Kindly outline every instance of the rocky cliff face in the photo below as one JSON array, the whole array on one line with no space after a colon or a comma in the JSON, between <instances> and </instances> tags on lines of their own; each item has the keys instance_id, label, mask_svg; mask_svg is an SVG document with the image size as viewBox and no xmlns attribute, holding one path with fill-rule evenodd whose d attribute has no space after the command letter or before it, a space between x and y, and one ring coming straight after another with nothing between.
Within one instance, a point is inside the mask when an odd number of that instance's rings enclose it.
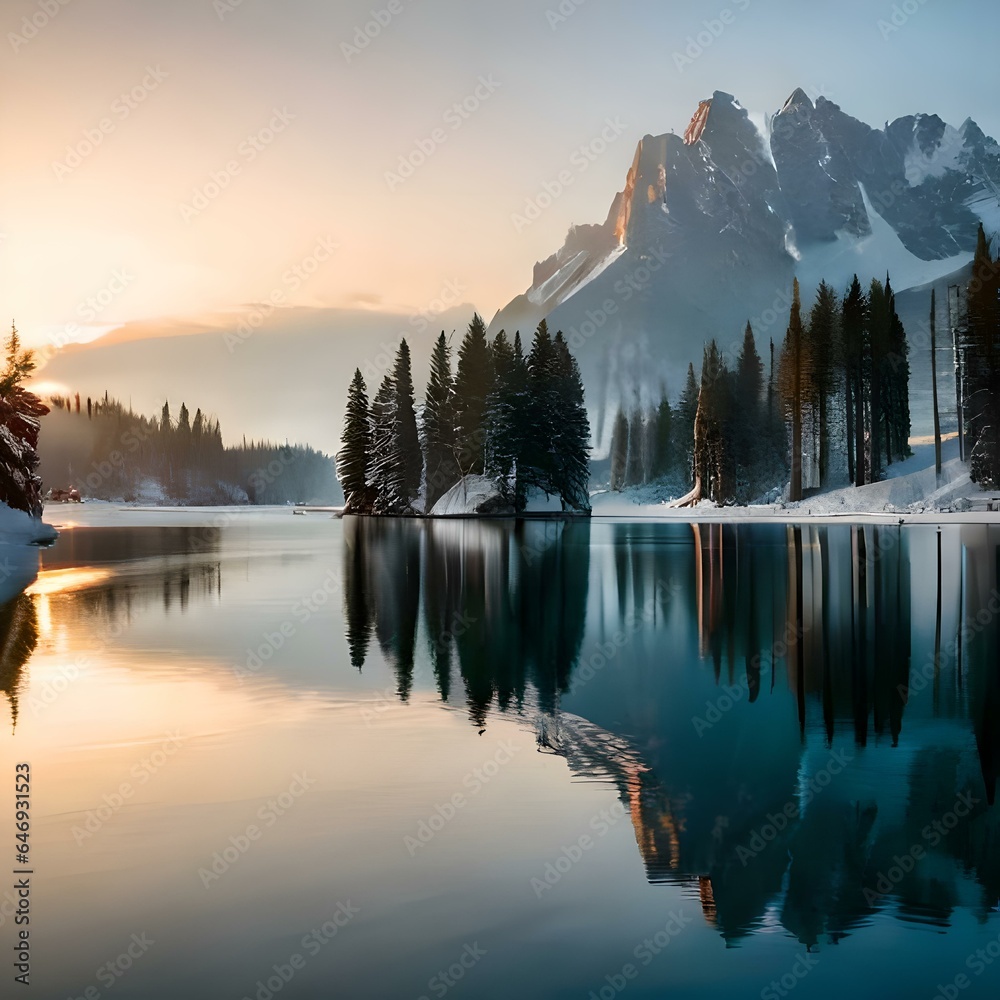
<instances>
[{"instance_id":1,"label":"rocky cliff face","mask_svg":"<svg viewBox=\"0 0 1000 1000\"><path fill-rule=\"evenodd\" d=\"M971 206L995 197L1000 148L969 120L956 130L934 115L908 116L887 124L883 130L873 129L844 113L837 105L821 97L814 103L798 89L772 121L771 146L798 240L803 245L835 239L838 229L860 238L872 233L861 195L862 185L876 211L892 226L909 252L924 260L942 259L973 250L979 217Z\"/></svg>"},{"instance_id":2,"label":"rocky cliff face","mask_svg":"<svg viewBox=\"0 0 1000 1000\"><path fill-rule=\"evenodd\" d=\"M606 446L611 415L620 403L646 405L658 397L663 382L675 397L688 361L699 362L703 343L714 336L732 361L749 319L766 362L771 338L780 346L787 321L793 275L800 276L806 306L821 276L840 288L856 270L863 281L891 272L896 290L939 280L970 260L980 218L990 232L1000 229L1000 147L970 120L955 129L931 114L902 118L878 130L846 114L833 102L795 91L761 131L733 95L720 92L700 103L684 133L643 137L623 187L602 225L573 227L563 248L536 267L532 287L498 314L490 327L529 334L543 317L566 333L580 360L598 441Z\"/></svg>"}]
</instances>

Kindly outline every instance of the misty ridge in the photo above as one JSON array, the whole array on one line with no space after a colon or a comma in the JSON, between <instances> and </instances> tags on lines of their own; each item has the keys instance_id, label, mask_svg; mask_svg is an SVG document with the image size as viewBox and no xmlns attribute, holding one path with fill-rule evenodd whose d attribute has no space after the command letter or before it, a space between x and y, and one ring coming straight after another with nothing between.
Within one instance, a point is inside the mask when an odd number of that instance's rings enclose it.
<instances>
[{"instance_id":1,"label":"misty ridge","mask_svg":"<svg viewBox=\"0 0 1000 1000\"><path fill-rule=\"evenodd\" d=\"M173 505L223 505L304 503L331 504L341 497L331 459L310 447L243 440L240 445L224 446L219 421L197 409L193 417L182 402L176 418L172 417L168 403L164 403L159 419L144 416L107 395L98 399L75 397L51 397L51 411L43 418L39 449L39 473L47 490L77 489L84 497L112 501L159 503Z\"/></svg>"}]
</instances>

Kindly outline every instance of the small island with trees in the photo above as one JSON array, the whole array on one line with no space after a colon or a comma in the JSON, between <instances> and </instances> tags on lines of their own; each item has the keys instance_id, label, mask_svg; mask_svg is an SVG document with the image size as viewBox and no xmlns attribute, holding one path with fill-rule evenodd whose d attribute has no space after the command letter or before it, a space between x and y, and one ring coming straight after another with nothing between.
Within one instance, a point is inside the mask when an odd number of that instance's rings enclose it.
<instances>
[{"instance_id":1,"label":"small island with trees","mask_svg":"<svg viewBox=\"0 0 1000 1000\"><path fill-rule=\"evenodd\" d=\"M342 449L336 459L346 502L345 513L405 516L512 516L541 512L575 515L589 515L589 427L579 369L561 331L552 336L543 320L526 355L518 332L511 341L503 330L490 342L483 319L475 315L459 347L457 371L452 373L451 348L443 331L432 354L429 383L419 415L415 404L410 351L405 339L400 343L394 363L371 401L360 369L355 372L349 391Z\"/></svg>"}]
</instances>

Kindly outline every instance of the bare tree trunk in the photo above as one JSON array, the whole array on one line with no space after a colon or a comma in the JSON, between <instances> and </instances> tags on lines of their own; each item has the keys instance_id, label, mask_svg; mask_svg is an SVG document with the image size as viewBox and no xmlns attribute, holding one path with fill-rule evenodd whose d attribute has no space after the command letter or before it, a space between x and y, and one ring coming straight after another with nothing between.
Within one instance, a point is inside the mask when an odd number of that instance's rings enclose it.
<instances>
[{"instance_id":1,"label":"bare tree trunk","mask_svg":"<svg viewBox=\"0 0 1000 1000\"><path fill-rule=\"evenodd\" d=\"M791 473L789 497L789 501L798 501L802 499L802 417L801 410L797 407L793 407L792 418Z\"/></svg>"},{"instance_id":2,"label":"bare tree trunk","mask_svg":"<svg viewBox=\"0 0 1000 1000\"><path fill-rule=\"evenodd\" d=\"M932 289L930 316L931 362L933 397L934 436L935 448L935 466L936 476L940 478L942 471L942 448L938 393L936 353L936 291ZM940 607L939 609L939 629L940 627Z\"/></svg>"},{"instance_id":3,"label":"bare tree trunk","mask_svg":"<svg viewBox=\"0 0 1000 1000\"><path fill-rule=\"evenodd\" d=\"M849 372L845 380L846 421L847 431L846 437L849 479L853 484L855 480L855 464L853 398L853 382Z\"/></svg>"},{"instance_id":4,"label":"bare tree trunk","mask_svg":"<svg viewBox=\"0 0 1000 1000\"><path fill-rule=\"evenodd\" d=\"M865 415L863 371L859 365L854 373L855 389L855 483L857 487L865 486L866 480L865 441Z\"/></svg>"}]
</instances>

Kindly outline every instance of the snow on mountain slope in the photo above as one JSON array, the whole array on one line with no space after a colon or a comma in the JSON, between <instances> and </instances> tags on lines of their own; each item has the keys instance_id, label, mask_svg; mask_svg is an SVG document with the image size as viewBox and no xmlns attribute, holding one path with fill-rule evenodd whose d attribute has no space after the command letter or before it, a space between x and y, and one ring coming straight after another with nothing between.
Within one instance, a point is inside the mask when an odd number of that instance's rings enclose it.
<instances>
[{"instance_id":1,"label":"snow on mountain slope","mask_svg":"<svg viewBox=\"0 0 1000 1000\"><path fill-rule=\"evenodd\" d=\"M804 289L814 289L824 279L836 289L843 289L849 284L854 274L886 277L885 273L890 274L894 289L902 289L933 283L957 270L971 261L972 255L964 252L948 258L923 260L908 250L894 229L873 207L864 185L859 184L860 193L867 217L870 234L862 237L853 237L842 230L837 232L835 242L811 245L796 265L795 271Z\"/></svg>"},{"instance_id":2,"label":"snow on mountain slope","mask_svg":"<svg viewBox=\"0 0 1000 1000\"><path fill-rule=\"evenodd\" d=\"M490 327L529 335L542 317L565 332L578 357L587 388L597 458L608 452L611 418L618 408L650 407L665 387L675 401L689 361L699 364L704 343L715 337L730 364L735 360L746 322L751 322L765 360L770 340L780 347L787 323L793 275L800 277L806 309L821 278L842 292L856 271L864 284L890 273L895 291L942 282L969 262L981 218L990 232L1000 230L1000 146L969 119L956 129L933 115L908 116L876 129L850 116L829 100L796 90L774 115L750 115L732 95L719 92L699 104L686 131L642 138L625 181L603 225L573 227L562 250L537 265L531 287L497 315ZM913 301L917 314L930 306Z\"/></svg>"}]
</instances>

